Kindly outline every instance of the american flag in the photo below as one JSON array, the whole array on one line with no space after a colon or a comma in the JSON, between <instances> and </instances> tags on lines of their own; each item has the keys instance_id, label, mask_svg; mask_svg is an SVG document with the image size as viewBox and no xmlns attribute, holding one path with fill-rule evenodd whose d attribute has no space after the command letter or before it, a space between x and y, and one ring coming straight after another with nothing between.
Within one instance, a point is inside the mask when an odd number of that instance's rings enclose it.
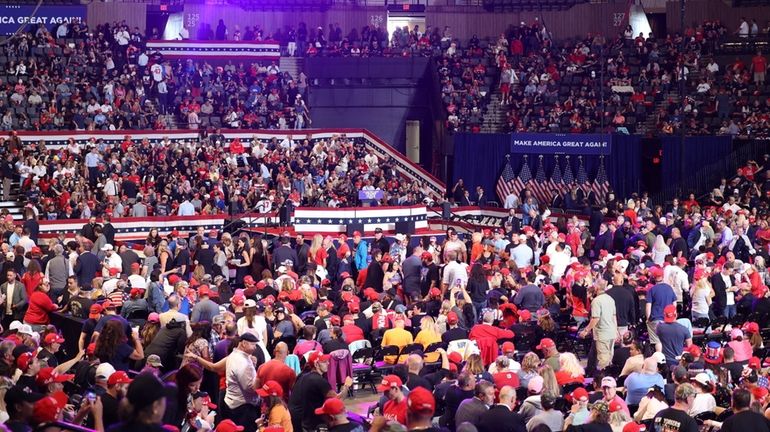
<instances>
[{"instance_id":1,"label":"american flag","mask_svg":"<svg viewBox=\"0 0 770 432\"><path fill-rule=\"evenodd\" d=\"M608 179L604 165L604 158L602 155L600 158L600 165L595 179L591 187L592 190L596 196L597 202L600 204L604 204L606 197L609 192L610 187Z\"/></svg>"},{"instance_id":2,"label":"american flag","mask_svg":"<svg viewBox=\"0 0 770 432\"><path fill-rule=\"evenodd\" d=\"M501 201L501 202L505 202L507 196L512 192L516 192L515 188L516 184L515 180L516 178L514 171L510 163L510 159L507 159L503 170L501 175L498 180L496 186L496 190L497 194Z\"/></svg>"},{"instance_id":3,"label":"american flag","mask_svg":"<svg viewBox=\"0 0 770 432\"><path fill-rule=\"evenodd\" d=\"M528 165L527 158L525 155L523 165L518 176L515 181L515 186L520 195L523 195L522 191L526 188L529 188L531 185L532 176L531 171Z\"/></svg>"},{"instance_id":4,"label":"american flag","mask_svg":"<svg viewBox=\"0 0 770 432\"><path fill-rule=\"evenodd\" d=\"M563 183L562 173L559 162L559 156L555 154L555 166L549 183L551 188L553 192L552 196L563 193L564 186Z\"/></svg>"},{"instance_id":5,"label":"american flag","mask_svg":"<svg viewBox=\"0 0 770 432\"><path fill-rule=\"evenodd\" d=\"M539 158L538 166L534 180L531 184L532 193L535 196L539 203L549 203L551 200L551 193L549 183L546 177L543 162L543 157L542 154Z\"/></svg>"},{"instance_id":6,"label":"american flag","mask_svg":"<svg viewBox=\"0 0 770 432\"><path fill-rule=\"evenodd\" d=\"M570 160L570 156L566 156L566 163L564 168L563 177L563 182L567 190L569 190L574 182L575 181L571 167Z\"/></svg>"},{"instance_id":7,"label":"american flag","mask_svg":"<svg viewBox=\"0 0 770 432\"><path fill-rule=\"evenodd\" d=\"M590 182L587 175L582 157L579 157L579 167L576 180L579 188L583 190L587 194L590 189Z\"/></svg>"}]
</instances>

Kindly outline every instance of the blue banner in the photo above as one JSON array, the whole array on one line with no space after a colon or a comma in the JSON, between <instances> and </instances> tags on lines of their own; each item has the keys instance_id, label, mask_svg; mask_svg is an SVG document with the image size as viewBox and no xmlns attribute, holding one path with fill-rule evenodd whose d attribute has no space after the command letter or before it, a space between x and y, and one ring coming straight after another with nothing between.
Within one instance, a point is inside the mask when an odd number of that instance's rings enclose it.
<instances>
[{"instance_id":1,"label":"blue banner","mask_svg":"<svg viewBox=\"0 0 770 432\"><path fill-rule=\"evenodd\" d=\"M85 21L87 17L87 6L83 5L56 6L50 5L41 5L35 13L35 5L9 5L0 5L0 35L10 35L15 33L21 26L24 30L28 30L28 26L36 27L42 23L47 29L52 30L60 24L65 23L81 21Z\"/></svg>"},{"instance_id":2,"label":"blue banner","mask_svg":"<svg viewBox=\"0 0 770 432\"><path fill-rule=\"evenodd\" d=\"M596 134L579 134L515 133L511 135L511 142L510 149L511 153L538 154L592 155L609 155L611 152L611 147L612 135Z\"/></svg>"}]
</instances>

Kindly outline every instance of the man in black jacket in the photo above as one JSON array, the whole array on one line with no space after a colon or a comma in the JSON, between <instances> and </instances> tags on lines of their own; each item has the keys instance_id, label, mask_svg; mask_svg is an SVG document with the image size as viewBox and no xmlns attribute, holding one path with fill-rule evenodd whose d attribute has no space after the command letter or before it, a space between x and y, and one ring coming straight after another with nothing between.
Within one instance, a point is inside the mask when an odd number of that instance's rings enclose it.
<instances>
[{"instance_id":1,"label":"man in black jacket","mask_svg":"<svg viewBox=\"0 0 770 432\"><path fill-rule=\"evenodd\" d=\"M88 223L84 225L81 229L81 235L91 241L95 243L97 236L95 229L100 224L97 224L95 216L91 216Z\"/></svg>"},{"instance_id":2,"label":"man in black jacket","mask_svg":"<svg viewBox=\"0 0 770 432\"><path fill-rule=\"evenodd\" d=\"M733 276L733 267L726 263L717 274L716 272L711 278L711 282L715 295L712 304L712 310L715 316L720 317L725 315L725 308L727 305L727 290L731 288L735 285L735 280Z\"/></svg>"},{"instance_id":3,"label":"man in black jacket","mask_svg":"<svg viewBox=\"0 0 770 432\"><path fill-rule=\"evenodd\" d=\"M368 268L364 286L373 288L378 293L383 291L383 286L384 272L380 263L383 254L380 250L373 247L371 255L372 259Z\"/></svg>"},{"instance_id":4,"label":"man in black jacket","mask_svg":"<svg viewBox=\"0 0 770 432\"><path fill-rule=\"evenodd\" d=\"M390 244L387 239L383 236L383 232L381 228L375 228L375 236L371 246L372 252L374 249L378 249L384 254L389 253L390 248Z\"/></svg>"},{"instance_id":5,"label":"man in black jacket","mask_svg":"<svg viewBox=\"0 0 770 432\"><path fill-rule=\"evenodd\" d=\"M80 255L76 258L76 263L74 267L74 273L78 280L78 286L91 288L94 277L101 268L98 256L91 251L92 243L89 241L81 243L79 249Z\"/></svg>"},{"instance_id":6,"label":"man in black jacket","mask_svg":"<svg viewBox=\"0 0 770 432\"><path fill-rule=\"evenodd\" d=\"M499 393L499 402L491 407L481 415L479 422L476 426L479 432L522 432L526 431L526 427L523 417L514 410L516 403L516 389L510 386L504 386Z\"/></svg>"},{"instance_id":7,"label":"man in black jacket","mask_svg":"<svg viewBox=\"0 0 770 432\"><path fill-rule=\"evenodd\" d=\"M306 273L309 253L309 247L304 240L304 235L301 233L296 233L296 243L295 248L298 260L295 267L295 271L300 275L304 275Z\"/></svg>"},{"instance_id":8,"label":"man in black jacket","mask_svg":"<svg viewBox=\"0 0 770 432\"><path fill-rule=\"evenodd\" d=\"M288 236L282 236L280 239L280 246L276 248L273 253L273 263L276 268L283 266L290 262L292 268L296 270L299 262L298 256L296 251L289 246L290 240Z\"/></svg>"},{"instance_id":9,"label":"man in black jacket","mask_svg":"<svg viewBox=\"0 0 770 432\"><path fill-rule=\"evenodd\" d=\"M105 213L103 217L104 224L102 228L103 229L103 233L106 239L107 243L114 244L115 233L115 229L111 222L111 215Z\"/></svg>"},{"instance_id":10,"label":"man in black jacket","mask_svg":"<svg viewBox=\"0 0 770 432\"><path fill-rule=\"evenodd\" d=\"M600 259L600 252L603 250L608 252L612 250L613 243L612 234L605 223L601 223L599 226L598 233L596 236L593 247L593 259Z\"/></svg>"}]
</instances>

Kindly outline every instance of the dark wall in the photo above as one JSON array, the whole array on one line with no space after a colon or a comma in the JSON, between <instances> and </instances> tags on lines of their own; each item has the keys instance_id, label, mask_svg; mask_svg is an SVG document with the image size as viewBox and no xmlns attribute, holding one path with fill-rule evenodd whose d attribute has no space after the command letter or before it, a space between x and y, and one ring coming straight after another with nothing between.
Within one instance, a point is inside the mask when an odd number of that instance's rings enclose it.
<instances>
[{"instance_id":1,"label":"dark wall","mask_svg":"<svg viewBox=\"0 0 770 432\"><path fill-rule=\"evenodd\" d=\"M434 116L440 115L433 104L435 85L429 59L419 58L399 59L365 58L308 58L306 62L306 73L314 80L319 77L318 85L311 87L309 100L313 127L328 128L342 127L367 128L403 154L406 150L406 120L420 120L420 163L425 167L431 167L434 141ZM363 84L360 78L368 78Z\"/></svg>"}]
</instances>

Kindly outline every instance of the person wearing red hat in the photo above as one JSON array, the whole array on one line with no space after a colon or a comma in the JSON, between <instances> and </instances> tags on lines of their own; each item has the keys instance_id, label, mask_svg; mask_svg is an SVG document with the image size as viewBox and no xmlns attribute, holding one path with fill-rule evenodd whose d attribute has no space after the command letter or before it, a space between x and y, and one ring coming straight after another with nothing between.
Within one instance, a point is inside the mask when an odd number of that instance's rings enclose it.
<instances>
[{"instance_id":1,"label":"person wearing red hat","mask_svg":"<svg viewBox=\"0 0 770 432\"><path fill-rule=\"evenodd\" d=\"M257 421L259 427L274 425L280 426L285 430L292 430L292 426L291 417L284 400L284 391L282 385L273 380L267 380L261 387L256 390L262 400L263 410L262 417Z\"/></svg>"},{"instance_id":2,"label":"person wearing red hat","mask_svg":"<svg viewBox=\"0 0 770 432\"><path fill-rule=\"evenodd\" d=\"M33 411L31 421L31 425L38 425L62 420L64 408L54 397L46 396L36 402L33 407Z\"/></svg>"},{"instance_id":3,"label":"person wearing red hat","mask_svg":"<svg viewBox=\"0 0 770 432\"><path fill-rule=\"evenodd\" d=\"M16 386L24 389L30 392L41 393L36 380L36 376L40 370L41 366L39 361L32 352L25 352L17 357L16 364L17 368L21 371L21 375L16 382Z\"/></svg>"},{"instance_id":4,"label":"person wearing red hat","mask_svg":"<svg viewBox=\"0 0 770 432\"><path fill-rule=\"evenodd\" d=\"M677 317L676 305L670 304L664 308L663 315L663 322L657 325L657 333L662 352L666 359L667 364L671 366L678 364L677 358L682 352L685 347L688 347L693 343L688 329L676 321Z\"/></svg>"},{"instance_id":5,"label":"person wearing red hat","mask_svg":"<svg viewBox=\"0 0 770 432\"><path fill-rule=\"evenodd\" d=\"M377 389L381 393L388 399L383 408L382 414L385 419L389 421L395 421L402 424L406 424L407 404L406 397L402 391L403 383L401 379L396 375L385 375Z\"/></svg>"},{"instance_id":6,"label":"person wearing red hat","mask_svg":"<svg viewBox=\"0 0 770 432\"><path fill-rule=\"evenodd\" d=\"M66 341L63 337L57 333L49 333L43 338L41 351L38 352L37 357L40 361L42 367L48 366L53 367L57 367L59 364L55 354L59 352L61 345Z\"/></svg>"},{"instance_id":7,"label":"person wearing red hat","mask_svg":"<svg viewBox=\"0 0 770 432\"><path fill-rule=\"evenodd\" d=\"M344 403L339 398L329 398L324 401L323 405L315 410L315 414L321 416L324 422L328 427L329 432L363 432L363 426L349 420Z\"/></svg>"},{"instance_id":8,"label":"person wearing red hat","mask_svg":"<svg viewBox=\"0 0 770 432\"><path fill-rule=\"evenodd\" d=\"M656 330L659 324L664 318L664 308L674 305L674 313L676 310L677 298L672 287L668 283L662 282L663 275L663 271L660 267L654 266L649 269L650 280L655 284L646 292L646 312L647 324L650 342L655 345L658 352L662 350L661 343ZM677 349L677 356L681 349Z\"/></svg>"},{"instance_id":9,"label":"person wearing red hat","mask_svg":"<svg viewBox=\"0 0 770 432\"><path fill-rule=\"evenodd\" d=\"M107 388L105 393L101 395L101 401L104 408L103 413L103 418L105 425L112 425L118 423L120 419L118 415L119 407L121 401L126 395L130 384L132 380L125 371L116 371L107 379Z\"/></svg>"},{"instance_id":10,"label":"person wearing red hat","mask_svg":"<svg viewBox=\"0 0 770 432\"><path fill-rule=\"evenodd\" d=\"M344 399L353 383L352 377L347 376L339 394L335 393L328 381L324 376L328 372L330 356L318 351L312 351L307 357L304 371L298 378L291 392L289 400L289 407L294 431L309 430L314 430L323 422L323 418L314 411L323 406L326 399L334 397Z\"/></svg>"},{"instance_id":11,"label":"person wearing red hat","mask_svg":"<svg viewBox=\"0 0 770 432\"><path fill-rule=\"evenodd\" d=\"M198 301L195 305L192 310L190 319L191 323L197 323L203 321L212 322L214 317L219 314L219 305L211 299L211 288L207 285L200 285L198 288Z\"/></svg>"},{"instance_id":12,"label":"person wearing red hat","mask_svg":"<svg viewBox=\"0 0 770 432\"><path fill-rule=\"evenodd\" d=\"M459 315L454 311L450 311L446 314L446 318L447 330L442 335L442 342L447 344L453 341L467 339L468 337L468 330L459 326Z\"/></svg>"}]
</instances>

